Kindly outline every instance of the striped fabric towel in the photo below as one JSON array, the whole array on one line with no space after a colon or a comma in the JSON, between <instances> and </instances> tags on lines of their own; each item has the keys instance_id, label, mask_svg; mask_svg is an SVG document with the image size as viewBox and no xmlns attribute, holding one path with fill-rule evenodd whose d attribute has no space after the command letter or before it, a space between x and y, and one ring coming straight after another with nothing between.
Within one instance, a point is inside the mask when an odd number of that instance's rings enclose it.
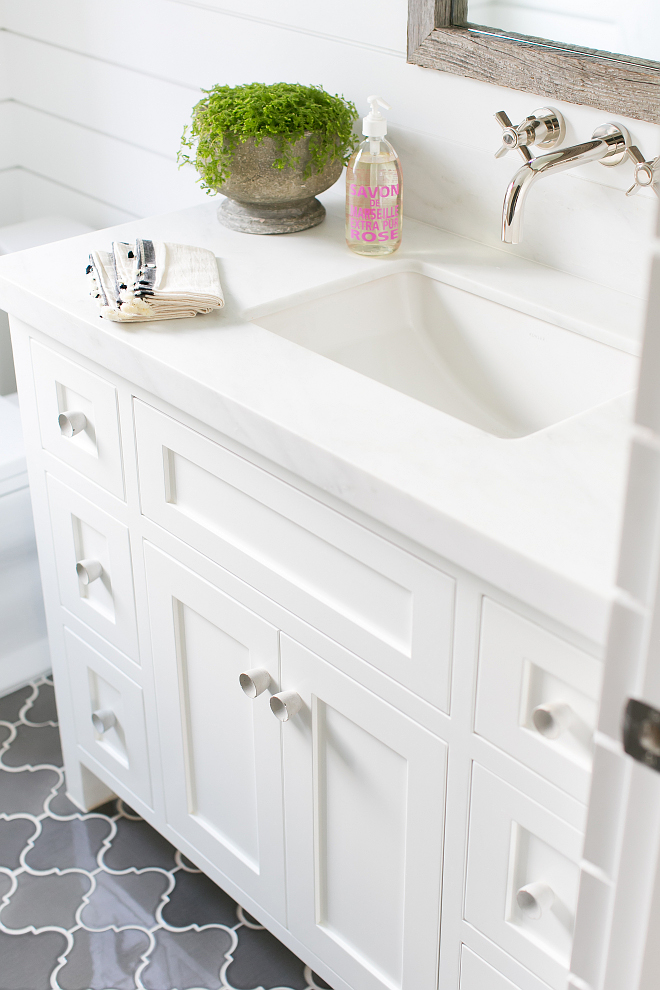
<instances>
[{"instance_id":1,"label":"striped fabric towel","mask_svg":"<svg viewBox=\"0 0 660 990\"><path fill-rule=\"evenodd\" d=\"M113 242L112 251L92 251L86 272L91 280L91 293L99 302L102 317L119 322L133 322L190 317L224 307L224 299L215 256L211 251L198 247L138 238L134 245L123 242Z\"/></svg>"}]
</instances>

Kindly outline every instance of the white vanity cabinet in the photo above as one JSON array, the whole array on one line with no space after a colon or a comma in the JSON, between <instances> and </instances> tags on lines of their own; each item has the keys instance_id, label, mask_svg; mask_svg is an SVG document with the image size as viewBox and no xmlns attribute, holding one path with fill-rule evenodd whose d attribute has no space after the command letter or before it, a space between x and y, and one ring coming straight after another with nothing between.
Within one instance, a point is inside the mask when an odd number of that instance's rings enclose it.
<instances>
[{"instance_id":1,"label":"white vanity cabinet","mask_svg":"<svg viewBox=\"0 0 660 990\"><path fill-rule=\"evenodd\" d=\"M175 388L167 403L13 318L12 326L69 790L87 808L115 792L123 797L338 990L563 990L568 964L600 672L599 647L320 491L177 409ZM553 902L537 918L517 905L518 890L539 883L553 887ZM245 694L239 676L249 671L263 689ZM82 429L70 431L70 412L84 412Z\"/></svg>"}]
</instances>

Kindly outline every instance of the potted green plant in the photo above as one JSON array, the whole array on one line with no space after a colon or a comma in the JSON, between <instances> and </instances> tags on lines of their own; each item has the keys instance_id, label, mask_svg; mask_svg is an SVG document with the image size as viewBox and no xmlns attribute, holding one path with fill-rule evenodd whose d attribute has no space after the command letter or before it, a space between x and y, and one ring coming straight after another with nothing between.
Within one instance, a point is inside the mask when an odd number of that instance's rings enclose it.
<instances>
[{"instance_id":1,"label":"potted green plant","mask_svg":"<svg viewBox=\"0 0 660 990\"><path fill-rule=\"evenodd\" d=\"M340 96L328 94L319 86L283 83L271 84L252 83L233 87L217 85L209 89L193 109L191 124L184 130L179 158L180 163L190 163L197 169L202 187L209 193L221 192L226 197L218 212L220 222L233 229L251 233L282 233L302 230L320 223L325 215L325 209L315 197L338 179L345 163L358 143L352 128L358 114L354 104Z\"/></svg>"}]
</instances>

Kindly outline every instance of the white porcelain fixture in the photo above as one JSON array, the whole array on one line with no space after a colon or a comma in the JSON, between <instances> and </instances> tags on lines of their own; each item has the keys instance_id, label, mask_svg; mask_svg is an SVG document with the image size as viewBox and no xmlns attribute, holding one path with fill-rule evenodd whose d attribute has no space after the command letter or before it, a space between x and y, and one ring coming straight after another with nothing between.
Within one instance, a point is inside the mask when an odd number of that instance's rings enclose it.
<instances>
[{"instance_id":1,"label":"white porcelain fixture","mask_svg":"<svg viewBox=\"0 0 660 990\"><path fill-rule=\"evenodd\" d=\"M496 436L516 439L550 426L619 395L635 386L636 366L629 356L607 345L456 288L421 273L400 271L347 288L328 289L313 300L287 305L252 320L260 326Z\"/></svg>"}]
</instances>

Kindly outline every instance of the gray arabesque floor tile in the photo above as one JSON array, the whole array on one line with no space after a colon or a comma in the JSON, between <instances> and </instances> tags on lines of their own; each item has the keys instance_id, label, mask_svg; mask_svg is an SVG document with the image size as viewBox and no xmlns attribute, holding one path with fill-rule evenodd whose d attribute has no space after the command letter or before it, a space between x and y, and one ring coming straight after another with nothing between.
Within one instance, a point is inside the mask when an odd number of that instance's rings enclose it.
<instances>
[{"instance_id":1,"label":"gray arabesque floor tile","mask_svg":"<svg viewBox=\"0 0 660 990\"><path fill-rule=\"evenodd\" d=\"M0 763L0 990L136 990L136 973L147 990L213 990L217 988L313 990L300 960L245 914L248 925L243 924L234 901L121 801L114 801L85 816L66 798L57 729L47 724L57 718L52 683L43 679L0 700L0 735L0 750L16 729ZM16 932L28 928L46 929L38 934ZM328 986L316 976L313 981L320 989Z\"/></svg>"}]
</instances>

